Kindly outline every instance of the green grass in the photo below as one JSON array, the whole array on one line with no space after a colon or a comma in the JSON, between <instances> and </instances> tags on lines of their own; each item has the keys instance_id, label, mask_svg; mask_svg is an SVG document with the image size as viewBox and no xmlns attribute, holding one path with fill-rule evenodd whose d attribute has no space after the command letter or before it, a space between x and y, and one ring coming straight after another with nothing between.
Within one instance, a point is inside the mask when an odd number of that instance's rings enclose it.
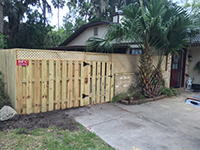
<instances>
[{"instance_id":1,"label":"green grass","mask_svg":"<svg viewBox=\"0 0 200 150\"><path fill-rule=\"evenodd\" d=\"M77 131L71 132L67 130L58 129L54 127L50 127L52 128L44 129L36 129L33 131L28 132L27 133L25 129L18 129L12 130L0 131L0 149L11 150L25 150L29 149L36 150L83 150L81 149L87 150L85 149L92 150L90 149L99 150L113 150L113 148L112 148L106 144L106 143L93 133L85 130L81 126L79 131Z\"/></svg>"}]
</instances>

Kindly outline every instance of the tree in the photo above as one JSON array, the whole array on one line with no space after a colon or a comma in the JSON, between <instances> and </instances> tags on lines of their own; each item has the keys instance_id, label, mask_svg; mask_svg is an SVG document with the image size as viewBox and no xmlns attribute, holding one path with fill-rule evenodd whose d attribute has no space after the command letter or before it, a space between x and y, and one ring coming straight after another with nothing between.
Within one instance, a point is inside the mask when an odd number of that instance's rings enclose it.
<instances>
[{"instance_id":1,"label":"tree","mask_svg":"<svg viewBox=\"0 0 200 150\"><path fill-rule=\"evenodd\" d=\"M182 8L176 5L169 5L169 2L166 0L152 0L145 5L142 4L144 3L140 0L140 3L134 3L122 8L125 17L124 18L122 23L115 25L111 25L104 39L96 38L90 38L88 41L88 50L95 48L100 49L109 50L109 47L118 41L124 40L135 43L142 49L142 53L140 56L138 71L140 79L141 88L143 95L149 97L153 97L160 94L160 88L162 80L162 74L160 66L162 62L160 60L155 70L152 64L152 56L154 51L158 53L163 56L168 53L176 51L183 46L184 42L186 42L187 33L191 23L187 14ZM156 49L157 51L153 50Z\"/></svg>"},{"instance_id":2,"label":"tree","mask_svg":"<svg viewBox=\"0 0 200 150\"><path fill-rule=\"evenodd\" d=\"M24 1L18 0L6 0L4 3L4 8L7 8L3 10L4 12L4 17L7 17L8 19L8 21L5 21L4 28L4 33L5 35L9 35L9 38L15 38L19 30L20 24L20 23L23 19L26 13L30 11L30 6L36 6L37 4L37 0L22 0Z\"/></svg>"},{"instance_id":3,"label":"tree","mask_svg":"<svg viewBox=\"0 0 200 150\"><path fill-rule=\"evenodd\" d=\"M50 26L45 24L44 21L43 14L40 14L37 10L33 11L32 10L27 13L27 21L23 23L20 23L19 28L19 30L15 36L16 37L9 37L8 40L8 47L11 48L17 48L15 47L22 48L34 48L45 49L46 47L45 40L47 36L48 32L50 32L51 28Z\"/></svg>"},{"instance_id":4,"label":"tree","mask_svg":"<svg viewBox=\"0 0 200 150\"><path fill-rule=\"evenodd\" d=\"M200 8L200 0L181 0L181 5L185 8L192 14L199 14Z\"/></svg>"},{"instance_id":5,"label":"tree","mask_svg":"<svg viewBox=\"0 0 200 150\"><path fill-rule=\"evenodd\" d=\"M38 0L38 7L41 8L43 14L43 18L46 18L46 11L47 9L48 13L52 13L51 6L48 2L47 0ZM46 21L46 19L44 19L44 24Z\"/></svg>"},{"instance_id":6,"label":"tree","mask_svg":"<svg viewBox=\"0 0 200 150\"><path fill-rule=\"evenodd\" d=\"M0 0L0 34L3 34L3 4L4 6L3 0Z\"/></svg>"},{"instance_id":7,"label":"tree","mask_svg":"<svg viewBox=\"0 0 200 150\"><path fill-rule=\"evenodd\" d=\"M74 7L76 8L69 6L71 5L68 5L69 9L69 11L63 19L63 25L66 31L67 37L69 37L69 36L83 25L85 24L84 18L80 16L80 14L81 8L79 7Z\"/></svg>"},{"instance_id":8,"label":"tree","mask_svg":"<svg viewBox=\"0 0 200 150\"><path fill-rule=\"evenodd\" d=\"M55 9L56 7L58 10L58 31L59 29L59 8L63 8L65 4L65 0L52 0L52 3Z\"/></svg>"}]
</instances>

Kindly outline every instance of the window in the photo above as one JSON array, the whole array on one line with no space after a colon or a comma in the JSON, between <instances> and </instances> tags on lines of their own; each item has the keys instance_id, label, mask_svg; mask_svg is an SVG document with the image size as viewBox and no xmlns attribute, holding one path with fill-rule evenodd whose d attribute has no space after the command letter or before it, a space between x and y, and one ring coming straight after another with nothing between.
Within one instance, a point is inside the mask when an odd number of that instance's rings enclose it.
<instances>
[{"instance_id":1,"label":"window","mask_svg":"<svg viewBox=\"0 0 200 150\"><path fill-rule=\"evenodd\" d=\"M138 55L142 54L142 50L140 49L131 49L130 54L137 55Z\"/></svg>"},{"instance_id":2,"label":"window","mask_svg":"<svg viewBox=\"0 0 200 150\"><path fill-rule=\"evenodd\" d=\"M94 36L98 36L98 28L94 28Z\"/></svg>"}]
</instances>

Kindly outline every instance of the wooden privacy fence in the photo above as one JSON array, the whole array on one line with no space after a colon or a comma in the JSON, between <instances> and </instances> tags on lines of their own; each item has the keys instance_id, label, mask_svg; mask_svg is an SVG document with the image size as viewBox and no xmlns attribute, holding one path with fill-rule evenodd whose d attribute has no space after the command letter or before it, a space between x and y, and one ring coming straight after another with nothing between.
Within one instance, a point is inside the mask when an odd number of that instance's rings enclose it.
<instances>
[{"instance_id":1,"label":"wooden privacy fence","mask_svg":"<svg viewBox=\"0 0 200 150\"><path fill-rule=\"evenodd\" d=\"M5 50L0 52L3 59L1 63L5 63L1 65L1 71L5 74L4 79L7 80L6 92L10 95L12 104L19 114L25 114L36 113L69 108L96 104L111 101L114 94L114 66L111 60L111 56L104 54L77 52L67 52L32 50L27 50L14 49L10 50ZM21 66L16 64L21 60L28 60L28 65ZM11 76L13 83L11 84L5 77ZM11 64L8 63L12 59ZM12 53L12 58L10 54L10 53ZM12 69L9 70L10 66ZM10 74L11 72L15 75Z\"/></svg>"},{"instance_id":2,"label":"wooden privacy fence","mask_svg":"<svg viewBox=\"0 0 200 150\"><path fill-rule=\"evenodd\" d=\"M9 50L0 50L0 70L3 74L3 79L5 83L5 89L11 100L12 105L19 114L26 114L50 111L74 107L90 105L107 102L111 101L114 95L119 93L126 92L132 84L134 87L138 82L136 73L139 63L139 55L121 54L113 54L91 53L80 52L58 51L37 50L23 49L13 49ZM162 64L163 76L166 82L166 86L169 87L170 75L171 61L165 57L165 59ZM153 64L157 64L158 57L153 55Z\"/></svg>"}]
</instances>

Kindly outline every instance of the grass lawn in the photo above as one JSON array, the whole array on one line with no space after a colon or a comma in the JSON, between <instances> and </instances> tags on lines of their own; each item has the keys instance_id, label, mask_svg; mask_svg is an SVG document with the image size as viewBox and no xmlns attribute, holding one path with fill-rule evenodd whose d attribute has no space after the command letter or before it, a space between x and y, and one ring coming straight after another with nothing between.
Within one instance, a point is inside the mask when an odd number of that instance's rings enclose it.
<instances>
[{"instance_id":1,"label":"grass lawn","mask_svg":"<svg viewBox=\"0 0 200 150\"><path fill-rule=\"evenodd\" d=\"M65 130L59 129L55 127L51 127L46 129L35 129L32 131L28 132L27 133L25 129L20 129L8 130L0 131L0 149L11 150L25 150L29 149L40 150L83 150L87 149L104 150L113 150L113 148L111 147L93 133L86 130L81 126L80 125L80 129L77 131L71 132L67 130Z\"/></svg>"}]
</instances>

